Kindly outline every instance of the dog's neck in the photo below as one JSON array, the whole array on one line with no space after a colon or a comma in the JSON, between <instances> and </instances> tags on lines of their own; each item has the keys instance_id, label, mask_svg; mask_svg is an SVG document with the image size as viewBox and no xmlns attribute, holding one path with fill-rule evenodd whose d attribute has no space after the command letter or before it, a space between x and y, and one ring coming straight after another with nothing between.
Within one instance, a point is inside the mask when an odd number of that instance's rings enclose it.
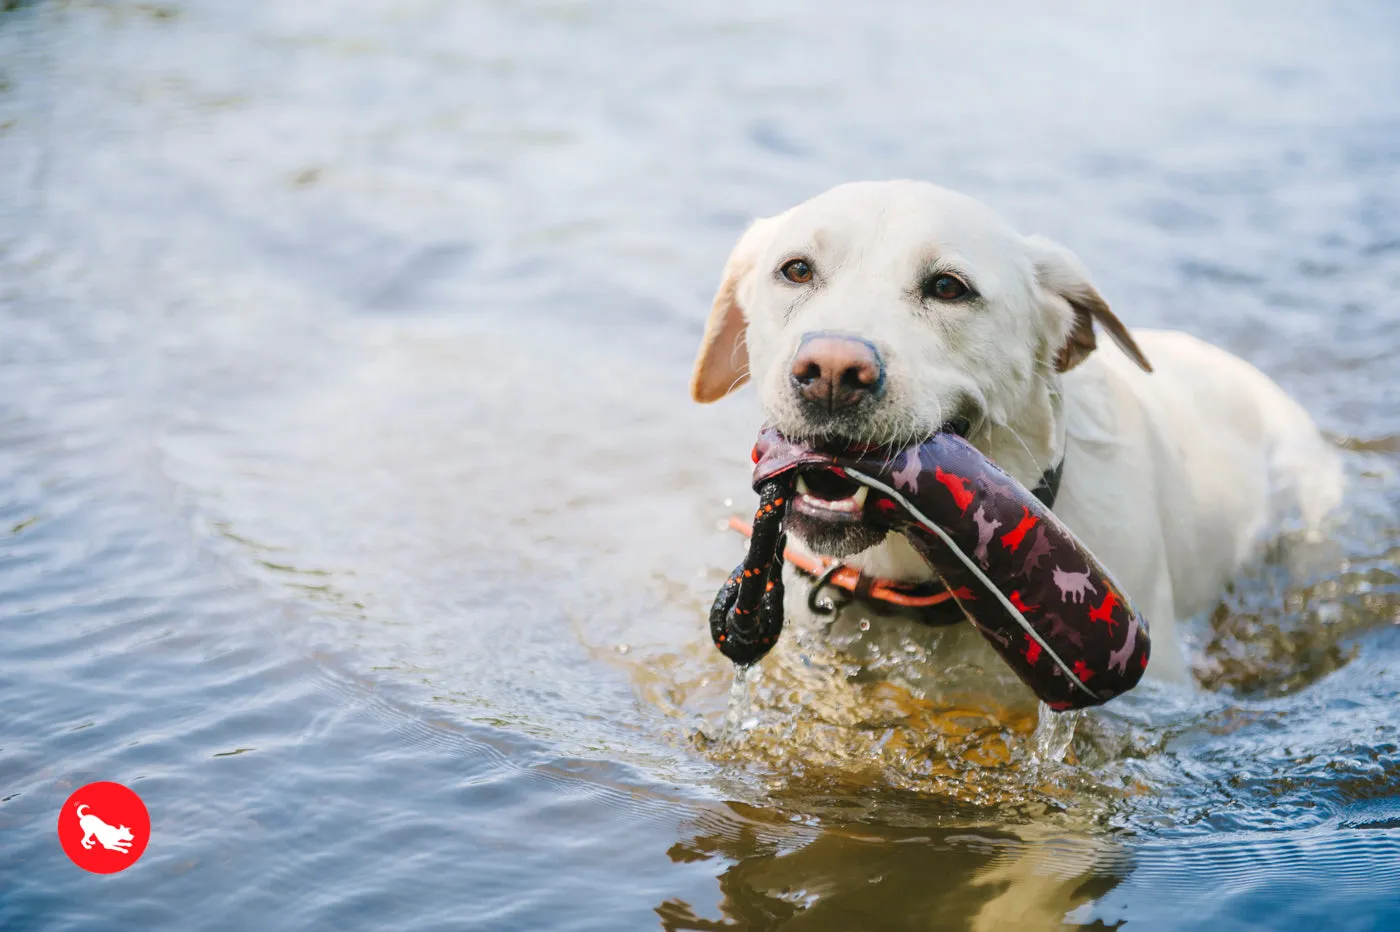
<instances>
[{"instance_id":1,"label":"dog's neck","mask_svg":"<svg viewBox=\"0 0 1400 932\"><path fill-rule=\"evenodd\" d=\"M975 447L1028 488L1033 489L1045 474L1060 463L1065 453L1066 435L1066 416L1059 376L1038 380L1036 390L1028 401L1016 409L1014 415L1001 422L993 420L976 436L969 438Z\"/></svg>"},{"instance_id":2,"label":"dog's neck","mask_svg":"<svg viewBox=\"0 0 1400 932\"><path fill-rule=\"evenodd\" d=\"M1048 380L1037 380L1037 390L1027 402L1019 407L1013 416L999 423L991 420L968 439L976 448L1029 489L1034 489L1044 474L1063 460L1066 441L1066 415L1058 375ZM845 562L873 576L905 582L922 582L933 578L926 561L916 552L903 535L892 533L879 545L847 558Z\"/></svg>"}]
</instances>

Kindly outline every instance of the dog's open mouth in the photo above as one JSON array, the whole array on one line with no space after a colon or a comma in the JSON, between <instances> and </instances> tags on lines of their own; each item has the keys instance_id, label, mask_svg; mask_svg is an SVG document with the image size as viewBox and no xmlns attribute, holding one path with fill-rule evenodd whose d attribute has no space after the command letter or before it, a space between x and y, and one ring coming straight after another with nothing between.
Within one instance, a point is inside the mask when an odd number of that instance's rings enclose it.
<instances>
[{"instance_id":1,"label":"dog's open mouth","mask_svg":"<svg viewBox=\"0 0 1400 932\"><path fill-rule=\"evenodd\" d=\"M811 549L820 554L840 558L874 546L884 540L886 529L866 520L870 489L853 480L838 467L811 463L798 469L788 520L788 529ZM969 420L956 416L940 429L966 437L969 429ZM807 449L823 449L835 454L831 440ZM845 452L857 449L855 445L838 447ZM803 447L802 442L786 441L796 447Z\"/></svg>"},{"instance_id":2,"label":"dog's open mouth","mask_svg":"<svg viewBox=\"0 0 1400 932\"><path fill-rule=\"evenodd\" d=\"M869 489L832 469L812 468L798 472L792 508L811 518L842 524L856 524L862 520Z\"/></svg>"}]
</instances>

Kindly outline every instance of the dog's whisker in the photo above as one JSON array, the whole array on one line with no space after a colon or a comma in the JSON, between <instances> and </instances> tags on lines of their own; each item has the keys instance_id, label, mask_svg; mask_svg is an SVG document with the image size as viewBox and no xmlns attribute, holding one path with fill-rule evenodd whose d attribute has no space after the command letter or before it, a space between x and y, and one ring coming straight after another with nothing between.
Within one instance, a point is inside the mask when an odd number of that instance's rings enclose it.
<instances>
[{"instance_id":1,"label":"dog's whisker","mask_svg":"<svg viewBox=\"0 0 1400 932\"><path fill-rule=\"evenodd\" d=\"M1008 424L1001 425L1001 427L1020 445L1027 455L1035 469L1039 473L1043 473L1045 468L1018 431Z\"/></svg>"}]
</instances>

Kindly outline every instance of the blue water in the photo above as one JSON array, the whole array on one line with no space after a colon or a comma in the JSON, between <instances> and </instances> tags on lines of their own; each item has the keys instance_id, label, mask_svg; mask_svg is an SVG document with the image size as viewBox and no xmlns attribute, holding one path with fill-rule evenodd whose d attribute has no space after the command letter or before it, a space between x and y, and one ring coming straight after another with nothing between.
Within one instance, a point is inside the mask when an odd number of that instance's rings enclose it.
<instances>
[{"instance_id":1,"label":"blue water","mask_svg":"<svg viewBox=\"0 0 1400 932\"><path fill-rule=\"evenodd\" d=\"M0 928L967 929L1388 929L1400 924L1400 578L1396 574L1400 227L1400 12L1378 3L1071 4L499 2L140 3L39 1L0 7ZM1345 450L1351 492L1324 543L1288 542L1188 628L1201 691L1147 689L1079 720L1065 764L1036 764L1027 723L938 704L925 633L888 630L778 653L741 691L706 639L704 609L741 545L718 525L747 506L747 452L759 415L748 391L709 409L687 403L688 366L720 267L742 225L846 179L919 176L963 190L1075 249L1126 321L1187 329L1243 355L1289 388ZM67 794L93 779L126 782L146 799L154 830L142 861L116 876L86 875L62 855L54 825Z\"/></svg>"}]
</instances>

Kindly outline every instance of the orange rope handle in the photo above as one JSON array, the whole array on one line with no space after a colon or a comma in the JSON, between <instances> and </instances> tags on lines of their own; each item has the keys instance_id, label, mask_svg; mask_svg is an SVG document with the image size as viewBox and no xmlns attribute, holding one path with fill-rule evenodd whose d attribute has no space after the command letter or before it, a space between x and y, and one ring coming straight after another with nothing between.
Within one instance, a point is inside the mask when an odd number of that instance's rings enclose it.
<instances>
[{"instance_id":1,"label":"orange rope handle","mask_svg":"<svg viewBox=\"0 0 1400 932\"><path fill-rule=\"evenodd\" d=\"M903 591L892 581L884 579L875 579L871 584L869 591L870 598L907 608L925 608L943 603L954 597L953 592L946 590L930 595L912 595ZM784 551L784 559L813 577L819 577L837 563L831 558L817 557L786 547ZM855 593L861 573L857 568L842 564L829 578L827 582L851 593ZM728 519L729 527L748 538L752 535L752 526L735 515Z\"/></svg>"}]
</instances>

